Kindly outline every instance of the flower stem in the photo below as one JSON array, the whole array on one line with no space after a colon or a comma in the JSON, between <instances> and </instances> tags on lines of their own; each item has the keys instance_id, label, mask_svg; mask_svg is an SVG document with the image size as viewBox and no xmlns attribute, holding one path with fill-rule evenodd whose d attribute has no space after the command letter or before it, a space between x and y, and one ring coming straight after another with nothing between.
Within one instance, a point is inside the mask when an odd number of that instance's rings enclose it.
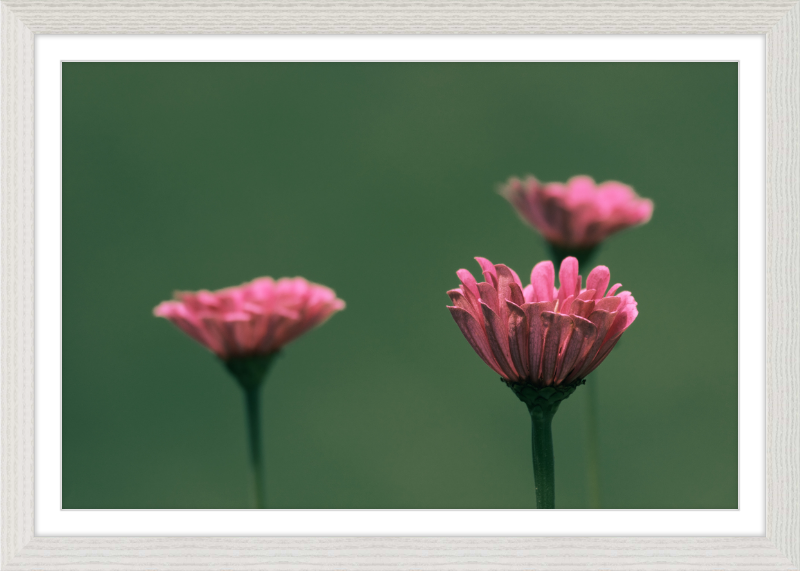
<instances>
[{"instance_id":1,"label":"flower stem","mask_svg":"<svg viewBox=\"0 0 800 571\"><path fill-rule=\"evenodd\" d=\"M225 366L239 383L244 392L250 457L257 508L262 509L266 508L265 470L262 452L261 431L261 422L260 389L276 353L271 354L231 359L223 362Z\"/></svg>"},{"instance_id":2,"label":"flower stem","mask_svg":"<svg viewBox=\"0 0 800 571\"><path fill-rule=\"evenodd\" d=\"M552 433L552 420L562 401L569 397L585 381L581 380L570 385L539 387L525 383L512 382L502 379L503 381L527 407L532 421L532 450L536 500L538 509L555 509L554 455Z\"/></svg>"},{"instance_id":3,"label":"flower stem","mask_svg":"<svg viewBox=\"0 0 800 571\"><path fill-rule=\"evenodd\" d=\"M555 509L555 489L554 456L552 433L552 422L555 412L555 408L535 406L529 409L532 422L532 450L536 500L538 509Z\"/></svg>"},{"instance_id":4,"label":"flower stem","mask_svg":"<svg viewBox=\"0 0 800 571\"><path fill-rule=\"evenodd\" d=\"M245 403L246 407L251 466L253 474L256 505L257 509L265 509L267 504L265 480L265 470L262 453L260 417L261 413L260 398L260 384L244 387Z\"/></svg>"},{"instance_id":5,"label":"flower stem","mask_svg":"<svg viewBox=\"0 0 800 571\"><path fill-rule=\"evenodd\" d=\"M564 247L549 243L551 258L557 270L564 258L571 256L577 259L580 267L583 268L589 265L597 252L597 247L592 247L584 249L580 249Z\"/></svg>"}]
</instances>

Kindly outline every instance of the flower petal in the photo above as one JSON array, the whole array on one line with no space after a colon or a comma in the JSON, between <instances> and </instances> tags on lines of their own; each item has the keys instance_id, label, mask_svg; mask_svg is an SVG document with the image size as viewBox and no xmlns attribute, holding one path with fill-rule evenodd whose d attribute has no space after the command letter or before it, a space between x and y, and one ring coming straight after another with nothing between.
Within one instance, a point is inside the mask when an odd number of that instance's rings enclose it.
<instances>
[{"instance_id":1,"label":"flower petal","mask_svg":"<svg viewBox=\"0 0 800 571\"><path fill-rule=\"evenodd\" d=\"M502 264L495 265L495 267L498 283L497 291L498 299L498 306L496 311L500 319L505 323L508 319L508 309L505 302L509 300L518 305L524 304L524 299L521 289L514 280L514 276L508 267Z\"/></svg>"},{"instance_id":2,"label":"flower petal","mask_svg":"<svg viewBox=\"0 0 800 571\"><path fill-rule=\"evenodd\" d=\"M478 262L481 267L486 281L491 284L495 287L497 287L497 276L494 265L488 259L480 257L475 257L476 261Z\"/></svg>"},{"instance_id":3,"label":"flower petal","mask_svg":"<svg viewBox=\"0 0 800 571\"><path fill-rule=\"evenodd\" d=\"M509 300L518 305L524 304L524 298L522 292L521 285L517 283L519 279L511 269L502 264L497 264L495 268L498 281L498 296L501 301Z\"/></svg>"},{"instance_id":4,"label":"flower petal","mask_svg":"<svg viewBox=\"0 0 800 571\"><path fill-rule=\"evenodd\" d=\"M546 386L550 386L556 383L555 375L557 370L558 360L563 349L571 336L575 326L572 317L564 314L548 312L543 312L541 318L547 327L547 332L545 338L542 358L541 383Z\"/></svg>"},{"instance_id":5,"label":"flower petal","mask_svg":"<svg viewBox=\"0 0 800 571\"><path fill-rule=\"evenodd\" d=\"M497 312L499 300L497 290L490 284L486 282L482 282L477 284L478 289L480 294L479 301L486 303L493 311Z\"/></svg>"},{"instance_id":6,"label":"flower petal","mask_svg":"<svg viewBox=\"0 0 800 571\"><path fill-rule=\"evenodd\" d=\"M503 376L504 372L498 365L492 353L488 339L482 325L468 312L460 308L447 306L452 316L466 339L481 359L499 375Z\"/></svg>"},{"instance_id":7,"label":"flower petal","mask_svg":"<svg viewBox=\"0 0 800 571\"><path fill-rule=\"evenodd\" d=\"M637 303L630 292L622 292L618 297L621 299L620 306L617 311L614 321L610 327L605 339L604 344L614 339L623 333L630 325L634 321L638 315Z\"/></svg>"},{"instance_id":8,"label":"flower petal","mask_svg":"<svg viewBox=\"0 0 800 571\"><path fill-rule=\"evenodd\" d=\"M520 307L510 301L506 301L509 310L508 327L508 338L510 354L512 362L521 379L525 379L529 377L529 330L527 318L524 310Z\"/></svg>"},{"instance_id":9,"label":"flower petal","mask_svg":"<svg viewBox=\"0 0 800 571\"><path fill-rule=\"evenodd\" d=\"M469 271L464 269L461 269L456 272L463 286L462 289L463 293L474 307L476 311L479 311L478 299L480 295L477 287L477 283L475 279Z\"/></svg>"},{"instance_id":10,"label":"flower petal","mask_svg":"<svg viewBox=\"0 0 800 571\"><path fill-rule=\"evenodd\" d=\"M587 318L595 308L595 300L586 300L576 299L572 302L570 314L585 318Z\"/></svg>"},{"instance_id":11,"label":"flower petal","mask_svg":"<svg viewBox=\"0 0 800 571\"><path fill-rule=\"evenodd\" d=\"M525 303L530 303L534 301L534 289L532 284L528 284L523 290L523 295Z\"/></svg>"},{"instance_id":12,"label":"flower petal","mask_svg":"<svg viewBox=\"0 0 800 571\"><path fill-rule=\"evenodd\" d=\"M513 278L515 283L519 286L520 290L524 289L523 288L523 285L518 275L512 268L508 268L508 269L512 275Z\"/></svg>"},{"instance_id":13,"label":"flower petal","mask_svg":"<svg viewBox=\"0 0 800 571\"><path fill-rule=\"evenodd\" d=\"M620 306L621 298L616 296L609 297L605 297L596 301L595 309L602 310L610 312L615 312Z\"/></svg>"},{"instance_id":14,"label":"flower petal","mask_svg":"<svg viewBox=\"0 0 800 571\"><path fill-rule=\"evenodd\" d=\"M603 310L595 309L590 315L588 320L594 324L597 330L594 340L585 355L575 368L578 371L576 379L584 378L588 374L587 370L601 348L607 333L616 316L616 313Z\"/></svg>"},{"instance_id":15,"label":"flower petal","mask_svg":"<svg viewBox=\"0 0 800 571\"><path fill-rule=\"evenodd\" d=\"M555 300L554 291L555 273L553 264L549 261L544 261L537 264L532 271L531 278L531 282L534 288L535 300L538 302Z\"/></svg>"},{"instance_id":16,"label":"flower petal","mask_svg":"<svg viewBox=\"0 0 800 571\"><path fill-rule=\"evenodd\" d=\"M569 256L562 261L559 272L559 287L558 298L561 303L570 296L577 296L580 292L580 285L578 275L579 270L578 261L575 257Z\"/></svg>"},{"instance_id":17,"label":"flower petal","mask_svg":"<svg viewBox=\"0 0 800 571\"><path fill-rule=\"evenodd\" d=\"M592 270L587 278L587 289L596 289L596 294L595 299L599 299L604 297L610 281L610 270L605 266L600 265L596 267Z\"/></svg>"},{"instance_id":18,"label":"flower petal","mask_svg":"<svg viewBox=\"0 0 800 571\"><path fill-rule=\"evenodd\" d=\"M502 321L498 315L487 304L483 303L481 305L484 317L486 334L493 354L497 363L503 372L503 377L509 380L518 380L519 376L513 366L510 354L508 339L508 327L506 322Z\"/></svg>"},{"instance_id":19,"label":"flower petal","mask_svg":"<svg viewBox=\"0 0 800 571\"><path fill-rule=\"evenodd\" d=\"M232 332L221 320L214 317L204 317L200 319L211 349L222 358L224 359L237 353L237 345Z\"/></svg>"},{"instance_id":20,"label":"flower petal","mask_svg":"<svg viewBox=\"0 0 800 571\"><path fill-rule=\"evenodd\" d=\"M528 334L529 346L528 350L529 360L529 365L528 370L530 379L534 381L540 378L541 368L541 362L545 336L547 328L541 318L542 313L546 311L551 312L555 309L556 300L544 302L525 303L522 308L526 315L529 330Z\"/></svg>"},{"instance_id":21,"label":"flower petal","mask_svg":"<svg viewBox=\"0 0 800 571\"><path fill-rule=\"evenodd\" d=\"M467 297L463 292L463 290L459 288L460 289L449 290L447 293L453 303L454 306L461 308L471 313L475 317L474 313L474 309L472 304Z\"/></svg>"},{"instance_id":22,"label":"flower petal","mask_svg":"<svg viewBox=\"0 0 800 571\"><path fill-rule=\"evenodd\" d=\"M558 371L557 371L555 384L560 384L564 382L572 383L576 379L574 375L575 370L575 366L582 357L584 357L593 343L597 333L597 327L589 321L580 317L572 315L575 328L559 360Z\"/></svg>"},{"instance_id":23,"label":"flower petal","mask_svg":"<svg viewBox=\"0 0 800 571\"><path fill-rule=\"evenodd\" d=\"M557 309L558 313L567 314L572 314L571 308L574 300L574 296L570 295L563 303L558 303Z\"/></svg>"}]
</instances>

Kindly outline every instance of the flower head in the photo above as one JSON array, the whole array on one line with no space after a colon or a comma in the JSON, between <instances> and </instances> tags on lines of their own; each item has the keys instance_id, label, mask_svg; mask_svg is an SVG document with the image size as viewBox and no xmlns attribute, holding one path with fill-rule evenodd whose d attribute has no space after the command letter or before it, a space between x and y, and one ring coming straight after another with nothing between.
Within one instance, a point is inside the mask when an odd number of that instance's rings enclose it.
<instances>
[{"instance_id":1,"label":"flower head","mask_svg":"<svg viewBox=\"0 0 800 571\"><path fill-rule=\"evenodd\" d=\"M499 191L514 207L522 218L539 231L550 243L560 247L581 250L590 249L618 231L648 222L652 216L653 206L652 200L640 198L631 187L619 182L610 181L597 185L590 176L575 176L565 183L542 183L531 175L523 181L513 177Z\"/></svg>"},{"instance_id":2,"label":"flower head","mask_svg":"<svg viewBox=\"0 0 800 571\"><path fill-rule=\"evenodd\" d=\"M231 287L216 291L181 292L175 293L175 300L163 302L154 309L154 315L168 319L188 335L224 360L261 356L272 354L302 334L325 321L334 313L343 309L345 304L330 288L309 282L301 277L280 279L276 281L269 277L262 277L237 287Z\"/></svg>"},{"instance_id":3,"label":"flower head","mask_svg":"<svg viewBox=\"0 0 800 571\"><path fill-rule=\"evenodd\" d=\"M538 387L568 385L584 378L603 361L638 314L636 301L628 291L616 293L621 284L616 284L607 291L611 274L606 266L598 266L591 271L583 288L576 257L568 257L563 260L559 273L560 289L554 287L555 271L551 261L540 262L533 268L530 285L523 286L517 274L510 268L502 264L495 265L483 258L476 258L483 270L485 282L478 283L469 271L462 269L457 272L462 286L447 292L454 305L448 307L466 339L487 365L508 382L532 384Z\"/></svg>"}]
</instances>

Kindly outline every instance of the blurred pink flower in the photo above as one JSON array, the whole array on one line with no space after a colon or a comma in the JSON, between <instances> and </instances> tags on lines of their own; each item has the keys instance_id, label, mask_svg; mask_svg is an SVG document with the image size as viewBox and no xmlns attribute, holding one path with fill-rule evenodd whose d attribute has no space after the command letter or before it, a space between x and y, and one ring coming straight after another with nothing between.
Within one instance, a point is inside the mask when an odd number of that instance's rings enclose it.
<instances>
[{"instance_id":1,"label":"blurred pink flower","mask_svg":"<svg viewBox=\"0 0 800 571\"><path fill-rule=\"evenodd\" d=\"M538 387L570 384L584 378L603 361L638 314L636 301L629 292L615 293L621 284L616 284L607 291L611 274L606 266L598 266L591 271L583 288L576 257L567 257L562 262L559 274L560 290L554 287L554 265L548 260L534 266L531 276L531 284L523 287L518 275L510 268L501 264L494 265L484 258L476 258L487 281L478 283L469 271L462 269L457 272L462 286L447 292L454 305L448 307L466 339L486 364L507 381L532 384Z\"/></svg>"},{"instance_id":2,"label":"blurred pink flower","mask_svg":"<svg viewBox=\"0 0 800 571\"><path fill-rule=\"evenodd\" d=\"M334 313L343 309L346 305L330 288L309 282L301 277L280 279L276 281L269 277L263 277L237 287L231 287L216 291L176 292L174 301L161 302L154 310L154 315L168 319L188 335L224 360L272 354L302 334L325 321Z\"/></svg>"},{"instance_id":3,"label":"blurred pink flower","mask_svg":"<svg viewBox=\"0 0 800 571\"><path fill-rule=\"evenodd\" d=\"M534 227L551 243L559 247L580 250L590 249L620 230L648 222L652 216L653 204L651 200L640 198L631 187L619 182L610 181L597 185L590 176L575 176L565 183L541 183L535 178L530 176L523 181L513 177L499 191L514 207L522 218Z\"/></svg>"}]
</instances>

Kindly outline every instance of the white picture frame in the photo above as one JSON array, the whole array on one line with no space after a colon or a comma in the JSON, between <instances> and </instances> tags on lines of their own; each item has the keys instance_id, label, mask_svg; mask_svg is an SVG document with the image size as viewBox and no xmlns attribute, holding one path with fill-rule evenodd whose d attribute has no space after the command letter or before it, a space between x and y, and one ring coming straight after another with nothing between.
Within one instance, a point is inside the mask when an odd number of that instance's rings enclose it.
<instances>
[{"instance_id":1,"label":"white picture frame","mask_svg":"<svg viewBox=\"0 0 800 571\"><path fill-rule=\"evenodd\" d=\"M622 1L413 1L370 0L362 2L314 1L261 2L257 0L173 1L0 0L1 164L2 278L0 424L0 564L7 569L128 569L205 568L336 569L347 568L482 569L486 568L635 569L800 569L800 305L800 168L800 0L626 2ZM34 521L34 39L37 34L758 34L766 36L766 518L766 534L761 537L297 537L36 537Z\"/></svg>"}]
</instances>

